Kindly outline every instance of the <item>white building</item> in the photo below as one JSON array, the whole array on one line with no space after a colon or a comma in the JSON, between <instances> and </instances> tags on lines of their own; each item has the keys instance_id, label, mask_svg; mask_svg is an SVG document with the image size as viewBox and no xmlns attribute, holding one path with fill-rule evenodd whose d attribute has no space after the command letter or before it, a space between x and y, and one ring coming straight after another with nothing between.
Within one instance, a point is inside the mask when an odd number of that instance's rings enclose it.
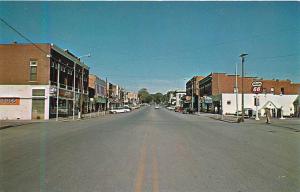
<instances>
[{"instance_id":1,"label":"white building","mask_svg":"<svg viewBox=\"0 0 300 192\"><path fill-rule=\"evenodd\" d=\"M182 97L186 95L186 91L182 91L177 90L173 91L170 91L169 98L169 102L167 102L171 105L176 106L174 107L178 107L182 106Z\"/></svg>"},{"instance_id":2,"label":"white building","mask_svg":"<svg viewBox=\"0 0 300 192\"><path fill-rule=\"evenodd\" d=\"M293 103L296 99L298 95L285 95L263 94L258 94L259 102L258 111L261 116L264 116L265 112L264 108L270 108L273 116L277 117L281 115L281 111L283 111L283 116L290 116L294 114L294 107ZM221 95L222 109L222 113L225 114L235 114L236 112L236 94L232 93L223 93ZM247 115L248 113L255 115L256 107L254 103L254 99L256 96L256 94L244 94L244 107ZM241 103L242 95L238 93L238 110L241 111Z\"/></svg>"},{"instance_id":3,"label":"white building","mask_svg":"<svg viewBox=\"0 0 300 192\"><path fill-rule=\"evenodd\" d=\"M177 104L176 103L176 99L175 92L174 91L170 91L169 94L169 99L168 104L173 105Z\"/></svg>"},{"instance_id":4,"label":"white building","mask_svg":"<svg viewBox=\"0 0 300 192\"><path fill-rule=\"evenodd\" d=\"M182 97L186 95L186 92L184 91L175 91L176 104L174 105L177 107L182 107Z\"/></svg>"},{"instance_id":5,"label":"white building","mask_svg":"<svg viewBox=\"0 0 300 192\"><path fill-rule=\"evenodd\" d=\"M49 119L49 97L50 85L0 85L0 120L5 120L7 119L14 120L21 119L19 120L42 119Z\"/></svg>"}]
</instances>

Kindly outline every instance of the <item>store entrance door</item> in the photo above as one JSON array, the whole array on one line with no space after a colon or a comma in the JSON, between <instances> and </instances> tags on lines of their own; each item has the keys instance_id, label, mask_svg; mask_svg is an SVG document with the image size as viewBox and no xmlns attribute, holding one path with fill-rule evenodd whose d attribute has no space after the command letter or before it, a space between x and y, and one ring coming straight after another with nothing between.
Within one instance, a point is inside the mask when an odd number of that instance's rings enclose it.
<instances>
[{"instance_id":1,"label":"store entrance door","mask_svg":"<svg viewBox=\"0 0 300 192\"><path fill-rule=\"evenodd\" d=\"M44 119L45 107L45 100L43 99L32 99L32 119Z\"/></svg>"}]
</instances>

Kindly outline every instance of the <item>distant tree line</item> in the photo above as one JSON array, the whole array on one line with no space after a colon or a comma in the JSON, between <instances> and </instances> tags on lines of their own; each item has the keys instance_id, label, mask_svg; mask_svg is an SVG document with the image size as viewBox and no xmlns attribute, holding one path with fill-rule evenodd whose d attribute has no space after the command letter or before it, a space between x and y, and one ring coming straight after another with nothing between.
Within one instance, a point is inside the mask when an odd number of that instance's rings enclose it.
<instances>
[{"instance_id":1,"label":"distant tree line","mask_svg":"<svg viewBox=\"0 0 300 192\"><path fill-rule=\"evenodd\" d=\"M158 104L163 103L167 103L168 101L168 94L163 94L159 92L158 93L150 94L146 88L143 88L138 91L138 96L139 98L142 103L154 103Z\"/></svg>"}]
</instances>

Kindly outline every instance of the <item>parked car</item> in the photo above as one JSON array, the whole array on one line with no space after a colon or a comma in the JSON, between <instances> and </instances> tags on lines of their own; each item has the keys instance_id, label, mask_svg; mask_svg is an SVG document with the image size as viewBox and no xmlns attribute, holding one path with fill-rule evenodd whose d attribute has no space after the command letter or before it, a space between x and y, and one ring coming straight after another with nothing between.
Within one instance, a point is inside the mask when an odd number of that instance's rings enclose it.
<instances>
[{"instance_id":1,"label":"parked car","mask_svg":"<svg viewBox=\"0 0 300 192\"><path fill-rule=\"evenodd\" d=\"M175 107L174 106L170 106L166 108L170 110L175 110Z\"/></svg>"},{"instance_id":2,"label":"parked car","mask_svg":"<svg viewBox=\"0 0 300 192\"><path fill-rule=\"evenodd\" d=\"M161 108L157 105L156 104L155 109L159 109Z\"/></svg>"},{"instance_id":3,"label":"parked car","mask_svg":"<svg viewBox=\"0 0 300 192\"><path fill-rule=\"evenodd\" d=\"M122 107L118 107L120 108L112 109L108 112L115 114L118 113L124 113L132 111L128 108Z\"/></svg>"}]
</instances>

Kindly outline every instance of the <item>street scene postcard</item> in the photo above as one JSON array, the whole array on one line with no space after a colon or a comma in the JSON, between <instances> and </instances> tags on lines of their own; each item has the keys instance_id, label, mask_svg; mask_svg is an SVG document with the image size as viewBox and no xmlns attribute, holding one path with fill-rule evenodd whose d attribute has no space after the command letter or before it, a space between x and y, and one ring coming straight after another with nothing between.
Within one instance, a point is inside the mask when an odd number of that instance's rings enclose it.
<instances>
[{"instance_id":1,"label":"street scene postcard","mask_svg":"<svg viewBox=\"0 0 300 192\"><path fill-rule=\"evenodd\" d=\"M296 1L59 1L0 1L0 192L300 192L300 3Z\"/></svg>"}]
</instances>

